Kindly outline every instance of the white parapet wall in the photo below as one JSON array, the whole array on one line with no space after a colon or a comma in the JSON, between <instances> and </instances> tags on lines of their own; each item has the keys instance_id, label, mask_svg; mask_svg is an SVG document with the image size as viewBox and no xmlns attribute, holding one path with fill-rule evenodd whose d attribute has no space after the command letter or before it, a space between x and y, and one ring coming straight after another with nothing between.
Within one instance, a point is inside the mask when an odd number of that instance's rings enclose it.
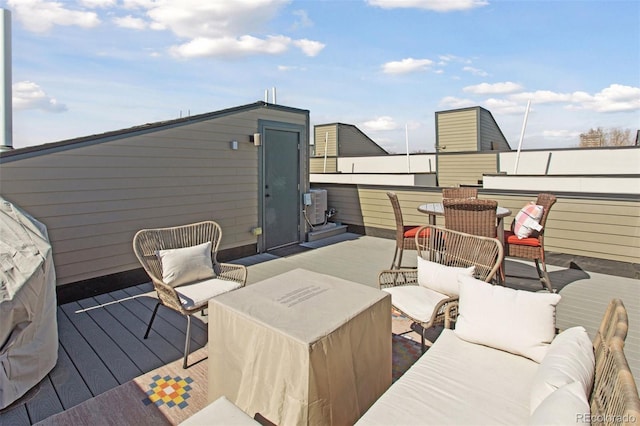
<instances>
[{"instance_id":1,"label":"white parapet wall","mask_svg":"<svg viewBox=\"0 0 640 426\"><path fill-rule=\"evenodd\" d=\"M325 173L313 174L310 174L310 183L327 183L350 184L375 185L394 186L427 186L436 187L436 177L435 173L400 174L378 173L373 173L369 174L363 173Z\"/></svg>"},{"instance_id":2,"label":"white parapet wall","mask_svg":"<svg viewBox=\"0 0 640 426\"><path fill-rule=\"evenodd\" d=\"M337 171L343 173L435 173L436 169L436 158L435 154L411 154L408 158L404 155L371 156L367 157L341 157L337 159Z\"/></svg>"},{"instance_id":3,"label":"white parapet wall","mask_svg":"<svg viewBox=\"0 0 640 426\"><path fill-rule=\"evenodd\" d=\"M600 148L594 149L582 148L576 149L523 151L519 154L515 152L502 152L499 156L499 171L511 175L623 175L640 174L640 147L622 147L606 149Z\"/></svg>"},{"instance_id":4,"label":"white parapet wall","mask_svg":"<svg viewBox=\"0 0 640 426\"><path fill-rule=\"evenodd\" d=\"M543 192L547 191L552 192L604 193L613 194L640 194L640 175L636 176L548 176L522 175L512 176L502 175L485 175L483 178L483 188L488 189L513 190L523 190Z\"/></svg>"}]
</instances>

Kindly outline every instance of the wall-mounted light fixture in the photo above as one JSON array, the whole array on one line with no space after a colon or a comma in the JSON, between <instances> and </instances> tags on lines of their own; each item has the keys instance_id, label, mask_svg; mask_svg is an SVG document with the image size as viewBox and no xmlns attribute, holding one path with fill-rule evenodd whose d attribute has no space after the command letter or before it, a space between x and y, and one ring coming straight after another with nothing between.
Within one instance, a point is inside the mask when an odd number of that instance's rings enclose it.
<instances>
[{"instance_id":1,"label":"wall-mounted light fixture","mask_svg":"<svg viewBox=\"0 0 640 426\"><path fill-rule=\"evenodd\" d=\"M238 142L237 140L233 140L230 142L230 146L232 150L238 150Z\"/></svg>"},{"instance_id":2,"label":"wall-mounted light fixture","mask_svg":"<svg viewBox=\"0 0 640 426\"><path fill-rule=\"evenodd\" d=\"M259 133L255 133L251 136L250 137L250 141L256 146L260 146L261 144L261 134Z\"/></svg>"}]
</instances>

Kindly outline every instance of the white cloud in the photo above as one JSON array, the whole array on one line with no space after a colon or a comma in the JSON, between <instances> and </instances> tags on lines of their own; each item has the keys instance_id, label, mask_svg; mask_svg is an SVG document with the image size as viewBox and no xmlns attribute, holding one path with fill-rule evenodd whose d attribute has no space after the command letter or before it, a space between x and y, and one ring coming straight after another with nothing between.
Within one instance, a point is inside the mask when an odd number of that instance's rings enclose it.
<instances>
[{"instance_id":1,"label":"white cloud","mask_svg":"<svg viewBox=\"0 0 640 426\"><path fill-rule=\"evenodd\" d=\"M569 102L571 99L571 95L553 92L552 91L540 90L541 91L529 92L524 92L511 95L509 98L513 100L520 101L525 101L530 100L534 103L540 104L547 103L552 103Z\"/></svg>"},{"instance_id":2,"label":"white cloud","mask_svg":"<svg viewBox=\"0 0 640 426\"><path fill-rule=\"evenodd\" d=\"M474 75L485 77L489 75L486 71L476 68L469 66L465 66L464 68L463 66L463 70L470 73Z\"/></svg>"},{"instance_id":3,"label":"white cloud","mask_svg":"<svg viewBox=\"0 0 640 426\"><path fill-rule=\"evenodd\" d=\"M28 81L23 81L12 84L12 97L13 107L15 110L38 109L50 112L62 112L67 110L66 105L58 103L56 99L47 95L40 87L38 84Z\"/></svg>"},{"instance_id":4,"label":"white cloud","mask_svg":"<svg viewBox=\"0 0 640 426\"><path fill-rule=\"evenodd\" d=\"M542 133L543 137L551 139L578 139L581 132L572 131L568 130L544 130Z\"/></svg>"},{"instance_id":5,"label":"white cloud","mask_svg":"<svg viewBox=\"0 0 640 426\"><path fill-rule=\"evenodd\" d=\"M477 105L477 102L468 99L464 99L448 96L440 100L439 105L444 108L452 109L456 109L469 107Z\"/></svg>"},{"instance_id":6,"label":"white cloud","mask_svg":"<svg viewBox=\"0 0 640 426\"><path fill-rule=\"evenodd\" d=\"M426 59L421 59L407 58L400 61L393 61L385 63L382 67L384 73L389 74L404 74L414 72L427 70L433 63L433 61Z\"/></svg>"},{"instance_id":7,"label":"white cloud","mask_svg":"<svg viewBox=\"0 0 640 426\"><path fill-rule=\"evenodd\" d=\"M486 6L490 3L485 0L367 0L367 3L372 6L375 6L386 9L399 8L415 8L431 10L441 12L445 12L461 10L466 10L478 7Z\"/></svg>"},{"instance_id":8,"label":"white cloud","mask_svg":"<svg viewBox=\"0 0 640 426\"><path fill-rule=\"evenodd\" d=\"M187 39L185 43L171 47L170 51L175 56L183 58L217 56L239 56L259 54L279 54L288 50L290 46L297 46L306 56L317 56L325 46L322 42L304 39L295 40L283 35L257 36L265 31L267 24L289 0L262 0L242 1L244 0L207 2L199 0L166 0L148 5L142 2L131 2L132 6L148 8L147 15L152 21L150 28L158 30L169 30L180 38ZM310 25L310 20L306 14L295 13L306 25Z\"/></svg>"},{"instance_id":9,"label":"white cloud","mask_svg":"<svg viewBox=\"0 0 640 426\"><path fill-rule=\"evenodd\" d=\"M280 71L286 72L289 71L295 71L297 70L302 71L306 71L306 67L290 66L282 65L278 65L277 69Z\"/></svg>"},{"instance_id":10,"label":"white cloud","mask_svg":"<svg viewBox=\"0 0 640 426\"><path fill-rule=\"evenodd\" d=\"M186 58L195 57L222 56L232 57L237 56L243 56L253 54L278 54L286 51L292 40L283 36L276 36L265 39L261 39L248 35L237 38L230 37L214 38L198 37L184 44L172 47L171 52L174 56Z\"/></svg>"},{"instance_id":11,"label":"white cloud","mask_svg":"<svg viewBox=\"0 0 640 426\"><path fill-rule=\"evenodd\" d=\"M302 40L297 40L292 43L301 49L306 56L314 57L318 55L323 48L324 50L325 44L315 41L304 39L300 39Z\"/></svg>"},{"instance_id":12,"label":"white cloud","mask_svg":"<svg viewBox=\"0 0 640 426\"><path fill-rule=\"evenodd\" d=\"M514 114L523 114L526 109L526 104L524 104L504 99L500 99L490 98L483 102L483 107L494 113L509 115Z\"/></svg>"},{"instance_id":13,"label":"white cloud","mask_svg":"<svg viewBox=\"0 0 640 426\"><path fill-rule=\"evenodd\" d=\"M477 95L496 94L504 94L516 92L522 89L522 86L516 83L510 82L503 82L491 84L487 83L483 83L476 85L468 86L463 88L463 92L472 93Z\"/></svg>"},{"instance_id":14,"label":"white cloud","mask_svg":"<svg viewBox=\"0 0 640 426\"><path fill-rule=\"evenodd\" d=\"M124 28L139 30L143 30L143 29L147 28L148 24L142 19L134 17L130 15L126 15L128 16L114 18L113 21L117 26Z\"/></svg>"},{"instance_id":15,"label":"white cloud","mask_svg":"<svg viewBox=\"0 0 640 426\"><path fill-rule=\"evenodd\" d=\"M295 15L298 19L294 22L293 27L294 30L302 28L311 27L313 26L313 21L309 18L308 13L304 10L295 10L297 11L293 11L293 15Z\"/></svg>"},{"instance_id":16,"label":"white cloud","mask_svg":"<svg viewBox=\"0 0 640 426\"><path fill-rule=\"evenodd\" d=\"M581 104L577 107L585 109L608 113L611 112L619 112L640 110L640 88L617 84L613 84L590 97L581 99ZM574 95L574 102L577 101L578 95Z\"/></svg>"},{"instance_id":17,"label":"white cloud","mask_svg":"<svg viewBox=\"0 0 640 426\"><path fill-rule=\"evenodd\" d=\"M395 122L392 117L388 116L382 116L362 123L362 128L366 131L385 131L394 130L398 128L397 124Z\"/></svg>"},{"instance_id":18,"label":"white cloud","mask_svg":"<svg viewBox=\"0 0 640 426\"><path fill-rule=\"evenodd\" d=\"M640 88L616 84L613 84L608 87L593 95L583 91L578 91L571 93L561 93L544 90L532 92L524 92L512 95L509 98L513 100L518 100L522 101L531 99L533 103L541 104L554 103L566 103L568 109L578 109L591 110L599 112L619 112L640 110Z\"/></svg>"},{"instance_id":19,"label":"white cloud","mask_svg":"<svg viewBox=\"0 0 640 426\"><path fill-rule=\"evenodd\" d=\"M116 0L80 0L79 3L86 7L91 8L106 8L116 6Z\"/></svg>"},{"instance_id":20,"label":"white cloud","mask_svg":"<svg viewBox=\"0 0 640 426\"><path fill-rule=\"evenodd\" d=\"M50 1L38 0L8 0L7 4L12 10L17 20L29 30L35 32L46 32L56 25L67 26L79 26L83 28L91 28L99 25L100 21L96 13L65 8L63 3Z\"/></svg>"}]
</instances>

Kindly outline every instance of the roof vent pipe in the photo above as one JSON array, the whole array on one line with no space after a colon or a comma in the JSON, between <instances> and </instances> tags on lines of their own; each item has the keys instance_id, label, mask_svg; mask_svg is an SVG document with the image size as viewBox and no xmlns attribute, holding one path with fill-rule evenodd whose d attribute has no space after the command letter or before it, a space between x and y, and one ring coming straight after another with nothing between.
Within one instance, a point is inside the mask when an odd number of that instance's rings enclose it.
<instances>
[{"instance_id":1,"label":"roof vent pipe","mask_svg":"<svg viewBox=\"0 0 640 426\"><path fill-rule=\"evenodd\" d=\"M12 74L11 51L11 15L9 10L1 9L2 14L0 18L0 29L2 40L0 44L2 63L1 67L2 79L0 83L0 100L1 104L0 111L0 134L2 138L0 142L0 152L13 149L12 140Z\"/></svg>"}]
</instances>

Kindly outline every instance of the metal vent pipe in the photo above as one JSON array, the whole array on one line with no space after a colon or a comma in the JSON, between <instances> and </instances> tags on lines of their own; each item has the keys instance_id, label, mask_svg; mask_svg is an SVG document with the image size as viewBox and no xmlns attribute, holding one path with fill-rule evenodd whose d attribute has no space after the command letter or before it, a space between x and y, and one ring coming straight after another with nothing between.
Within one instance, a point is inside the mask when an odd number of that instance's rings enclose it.
<instances>
[{"instance_id":1,"label":"metal vent pipe","mask_svg":"<svg viewBox=\"0 0 640 426\"><path fill-rule=\"evenodd\" d=\"M0 21L0 31L2 38L0 45L1 50L0 55L2 62L0 67L2 75L2 79L0 83L0 134L2 138L0 142L0 151L5 151L13 149L12 136L12 82L11 37L11 14L9 10L1 9L2 15Z\"/></svg>"}]
</instances>

